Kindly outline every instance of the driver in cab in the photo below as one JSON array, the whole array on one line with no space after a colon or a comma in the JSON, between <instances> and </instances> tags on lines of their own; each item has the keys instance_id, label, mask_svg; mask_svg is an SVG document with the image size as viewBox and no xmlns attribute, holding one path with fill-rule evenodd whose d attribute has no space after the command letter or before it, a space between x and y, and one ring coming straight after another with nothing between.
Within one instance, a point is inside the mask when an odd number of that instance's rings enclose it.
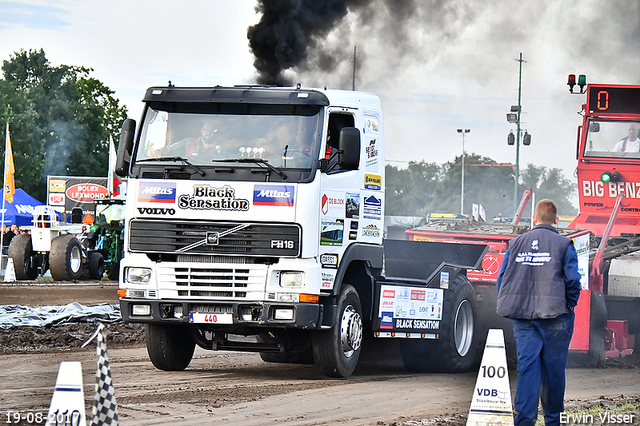
<instances>
[{"instance_id":1,"label":"driver in cab","mask_svg":"<svg viewBox=\"0 0 640 426\"><path fill-rule=\"evenodd\" d=\"M217 144L215 136L217 131L216 127L212 121L205 121L201 127L200 136L182 139L173 144L165 146L156 150L151 149L147 152L150 157L167 156L179 156L187 158L192 158L202 157L210 159L221 154L221 146Z\"/></svg>"},{"instance_id":2,"label":"driver in cab","mask_svg":"<svg viewBox=\"0 0 640 426\"><path fill-rule=\"evenodd\" d=\"M640 152L640 139L638 139L639 133L639 128L638 123L630 123L628 130L628 136L622 139L615 145L614 150L616 152L629 152L636 153Z\"/></svg>"}]
</instances>

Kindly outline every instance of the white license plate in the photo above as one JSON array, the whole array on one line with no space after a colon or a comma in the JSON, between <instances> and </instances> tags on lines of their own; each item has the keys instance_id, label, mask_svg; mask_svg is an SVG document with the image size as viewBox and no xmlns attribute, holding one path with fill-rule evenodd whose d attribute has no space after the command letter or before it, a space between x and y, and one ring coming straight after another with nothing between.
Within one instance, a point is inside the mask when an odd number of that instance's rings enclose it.
<instances>
[{"instance_id":1,"label":"white license plate","mask_svg":"<svg viewBox=\"0 0 640 426\"><path fill-rule=\"evenodd\" d=\"M189 313L189 322L199 324L233 324L233 315L229 313Z\"/></svg>"}]
</instances>

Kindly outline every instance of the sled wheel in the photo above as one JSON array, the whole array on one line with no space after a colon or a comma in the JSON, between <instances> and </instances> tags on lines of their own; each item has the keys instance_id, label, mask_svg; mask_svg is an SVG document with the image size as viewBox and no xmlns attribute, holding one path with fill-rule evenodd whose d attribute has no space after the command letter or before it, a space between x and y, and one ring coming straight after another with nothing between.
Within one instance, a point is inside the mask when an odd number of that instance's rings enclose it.
<instances>
[{"instance_id":1,"label":"sled wheel","mask_svg":"<svg viewBox=\"0 0 640 426\"><path fill-rule=\"evenodd\" d=\"M475 292L465 275L459 275L451 284L449 289L445 292L443 304L444 317L441 323L441 337L437 340L423 340L403 339L401 343L401 352L404 365L407 370L414 372L432 372L457 373L469 371L479 363L481 354L480 341L477 324L477 313Z\"/></svg>"},{"instance_id":2,"label":"sled wheel","mask_svg":"<svg viewBox=\"0 0 640 426\"><path fill-rule=\"evenodd\" d=\"M59 281L63 281L68 280L73 281L79 279L81 274L82 260L82 248L80 242L72 234L66 234L56 237L52 242L49 257L49 261L51 274L54 280Z\"/></svg>"}]
</instances>

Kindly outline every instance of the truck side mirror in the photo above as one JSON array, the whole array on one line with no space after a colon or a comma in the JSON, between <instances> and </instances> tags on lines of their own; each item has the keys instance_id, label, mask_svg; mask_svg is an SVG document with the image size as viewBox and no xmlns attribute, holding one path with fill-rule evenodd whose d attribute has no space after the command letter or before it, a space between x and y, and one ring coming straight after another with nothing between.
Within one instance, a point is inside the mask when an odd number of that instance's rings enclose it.
<instances>
[{"instance_id":1,"label":"truck side mirror","mask_svg":"<svg viewBox=\"0 0 640 426\"><path fill-rule=\"evenodd\" d=\"M121 134L117 152L117 155L115 171L116 175L123 177L127 177L128 175L132 152L136 125L136 121L132 119L126 119L122 126Z\"/></svg>"},{"instance_id":2,"label":"truck side mirror","mask_svg":"<svg viewBox=\"0 0 640 426\"><path fill-rule=\"evenodd\" d=\"M354 127L345 127L340 130L339 143L339 161L340 167L344 170L357 170L359 166L361 144L360 131Z\"/></svg>"}]
</instances>

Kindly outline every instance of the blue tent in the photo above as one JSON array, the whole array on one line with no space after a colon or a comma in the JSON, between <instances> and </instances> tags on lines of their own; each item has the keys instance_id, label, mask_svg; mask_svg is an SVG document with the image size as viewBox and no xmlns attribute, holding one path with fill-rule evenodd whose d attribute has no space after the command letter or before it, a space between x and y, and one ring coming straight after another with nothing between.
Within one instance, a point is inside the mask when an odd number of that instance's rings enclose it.
<instances>
[{"instance_id":1,"label":"blue tent","mask_svg":"<svg viewBox=\"0 0 640 426\"><path fill-rule=\"evenodd\" d=\"M32 224L34 206L43 205L43 203L34 198L18 187L14 194L13 203L5 202L4 205L6 210L4 213L4 225L16 224L19 226L31 226ZM2 205L0 205L0 222L2 219Z\"/></svg>"}]
</instances>

